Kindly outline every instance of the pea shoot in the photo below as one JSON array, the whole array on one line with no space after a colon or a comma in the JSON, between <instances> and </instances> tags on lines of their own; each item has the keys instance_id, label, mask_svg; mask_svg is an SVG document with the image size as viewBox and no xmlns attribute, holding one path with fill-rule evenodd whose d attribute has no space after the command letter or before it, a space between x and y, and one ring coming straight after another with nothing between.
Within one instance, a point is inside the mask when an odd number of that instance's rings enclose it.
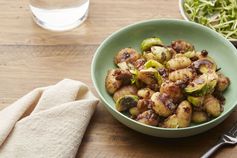
<instances>
[{"instance_id":1,"label":"pea shoot","mask_svg":"<svg viewBox=\"0 0 237 158\"><path fill-rule=\"evenodd\" d=\"M221 34L228 39L237 39L237 0L184 0L184 9L189 19L193 21L209 27L210 28L216 31Z\"/></svg>"}]
</instances>

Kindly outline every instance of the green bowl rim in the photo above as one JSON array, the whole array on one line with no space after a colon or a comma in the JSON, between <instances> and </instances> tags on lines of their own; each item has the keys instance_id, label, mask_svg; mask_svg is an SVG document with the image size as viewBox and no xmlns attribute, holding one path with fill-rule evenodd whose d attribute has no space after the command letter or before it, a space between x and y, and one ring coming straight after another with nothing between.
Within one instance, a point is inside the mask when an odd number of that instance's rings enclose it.
<instances>
[{"instance_id":1,"label":"green bowl rim","mask_svg":"<svg viewBox=\"0 0 237 158\"><path fill-rule=\"evenodd\" d=\"M204 123L191 126L183 128L166 128L154 126L146 125L134 120L119 112L115 109L111 107L110 106L110 105L107 101L103 96L97 86L95 77L94 72L96 70L95 66L95 62L98 57L99 53L103 48L105 43L106 43L112 38L118 34L116 33L118 33L133 27L137 25L146 24L144 23L163 22L174 22L187 24L191 26L195 26L210 32L210 33L214 34L221 39L224 43L228 45L231 49L236 50L236 48L232 45L230 41L229 41L225 38L213 30L207 27L195 22L182 20L178 19L168 19L162 18L164 19L153 19L142 21L132 24L126 26L114 32L105 39L100 45L97 49L92 60L91 73L93 85L94 85L96 90L99 95L100 99L102 100L105 105L106 108L109 108L113 110L114 112L118 114L122 117L136 124L149 128L156 130L169 131L174 131L191 130L191 129L203 127L207 125L215 122L223 117L227 115L232 111L234 110L237 104L237 98L236 100L233 107L232 107L227 111L223 112L220 116L209 121ZM237 57L237 52L235 50L236 54L235 54Z\"/></svg>"}]
</instances>

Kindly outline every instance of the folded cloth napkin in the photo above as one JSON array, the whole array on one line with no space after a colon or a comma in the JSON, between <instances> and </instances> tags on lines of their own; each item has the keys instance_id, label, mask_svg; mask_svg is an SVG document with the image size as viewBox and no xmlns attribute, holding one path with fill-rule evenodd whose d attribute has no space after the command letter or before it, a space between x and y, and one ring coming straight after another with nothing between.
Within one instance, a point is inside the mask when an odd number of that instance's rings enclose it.
<instances>
[{"instance_id":1,"label":"folded cloth napkin","mask_svg":"<svg viewBox=\"0 0 237 158\"><path fill-rule=\"evenodd\" d=\"M0 111L0 157L7 158L70 158L75 157L85 131L90 119L93 114L97 104L98 100L90 91L86 85L81 82L67 79L65 79L55 85L43 88L37 88L15 102L11 105Z\"/></svg>"}]
</instances>

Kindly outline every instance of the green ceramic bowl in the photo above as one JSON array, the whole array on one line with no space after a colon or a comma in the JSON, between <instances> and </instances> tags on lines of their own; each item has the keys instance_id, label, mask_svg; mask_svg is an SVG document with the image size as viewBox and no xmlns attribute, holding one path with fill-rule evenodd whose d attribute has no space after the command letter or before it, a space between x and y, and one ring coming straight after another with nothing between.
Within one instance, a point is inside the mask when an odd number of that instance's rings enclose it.
<instances>
[{"instance_id":1,"label":"green ceramic bowl","mask_svg":"<svg viewBox=\"0 0 237 158\"><path fill-rule=\"evenodd\" d=\"M110 113L118 120L125 125L139 132L150 135L159 137L174 138L191 136L208 130L219 124L230 115L230 114L234 109L237 102L237 75L236 71L237 65L237 51L231 43L222 36L208 28L198 24L181 20L167 20L150 20L130 25L114 33L105 40L98 48L93 59L91 72L94 85L103 103ZM118 51L123 48L128 47L134 48L138 51L140 51L140 44L144 38L158 36L168 46L172 40L181 39L187 40L195 45L196 50L201 50L206 49L215 60L220 67L223 73L230 78L231 84L229 88L225 93L226 101L223 112L220 116L205 123L191 126L186 128L173 129L167 128L155 127L142 124L131 119L115 109L115 104L111 96L106 92L105 85L105 77L108 70L114 68L113 58Z\"/></svg>"}]
</instances>

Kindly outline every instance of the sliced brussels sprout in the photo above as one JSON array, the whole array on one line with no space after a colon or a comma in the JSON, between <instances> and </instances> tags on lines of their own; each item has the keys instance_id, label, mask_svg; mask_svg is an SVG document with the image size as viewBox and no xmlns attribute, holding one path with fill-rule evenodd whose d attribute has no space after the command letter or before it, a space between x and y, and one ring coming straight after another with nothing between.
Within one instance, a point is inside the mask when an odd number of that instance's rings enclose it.
<instances>
[{"instance_id":1,"label":"sliced brussels sprout","mask_svg":"<svg viewBox=\"0 0 237 158\"><path fill-rule=\"evenodd\" d=\"M165 67L160 63L155 60L151 59L152 60L148 60L144 65L146 69L147 69L151 67L156 69L163 68Z\"/></svg>"},{"instance_id":2,"label":"sliced brussels sprout","mask_svg":"<svg viewBox=\"0 0 237 158\"><path fill-rule=\"evenodd\" d=\"M203 74L197 78L195 79L191 82L189 84L185 89L185 91L187 94L191 94L195 96L203 96L205 95L213 92L215 87L216 86L218 77L216 73L214 72L210 73L207 73Z\"/></svg>"},{"instance_id":3,"label":"sliced brussels sprout","mask_svg":"<svg viewBox=\"0 0 237 158\"><path fill-rule=\"evenodd\" d=\"M209 115L213 117L218 117L221 113L222 110L219 100L214 97L211 95L207 95L204 100L204 108Z\"/></svg>"},{"instance_id":4,"label":"sliced brussels sprout","mask_svg":"<svg viewBox=\"0 0 237 158\"><path fill-rule=\"evenodd\" d=\"M140 58L140 54L134 49L130 48L125 48L121 50L117 53L117 54L114 59L115 64L121 63L124 62L129 63L133 63Z\"/></svg>"},{"instance_id":5,"label":"sliced brussels sprout","mask_svg":"<svg viewBox=\"0 0 237 158\"><path fill-rule=\"evenodd\" d=\"M204 96L196 97L192 96L188 96L187 99L193 106L198 107L202 106L204 101Z\"/></svg>"},{"instance_id":6,"label":"sliced brussels sprout","mask_svg":"<svg viewBox=\"0 0 237 158\"><path fill-rule=\"evenodd\" d=\"M208 119L208 117L206 113L202 111L194 111L192 114L192 122L197 123L202 123L207 121Z\"/></svg>"},{"instance_id":7,"label":"sliced brussels sprout","mask_svg":"<svg viewBox=\"0 0 237 158\"><path fill-rule=\"evenodd\" d=\"M210 58L204 58L200 59L194 62L193 63L194 68L198 70L198 71L202 73L215 72L217 68L216 63Z\"/></svg>"},{"instance_id":8,"label":"sliced brussels sprout","mask_svg":"<svg viewBox=\"0 0 237 158\"><path fill-rule=\"evenodd\" d=\"M162 82L162 78L156 69L152 68L147 68L149 69L143 69L138 72L138 79L139 79L144 82L144 83L148 85L153 84L157 84L158 82L159 86Z\"/></svg>"},{"instance_id":9,"label":"sliced brussels sprout","mask_svg":"<svg viewBox=\"0 0 237 158\"><path fill-rule=\"evenodd\" d=\"M189 51L193 51L194 50L194 46L191 44L183 40L175 40L177 41L173 41L171 44L171 47L178 53L184 53Z\"/></svg>"},{"instance_id":10,"label":"sliced brussels sprout","mask_svg":"<svg viewBox=\"0 0 237 158\"><path fill-rule=\"evenodd\" d=\"M125 86L119 89L114 93L113 98L115 102L120 98L126 95L136 95L137 93L137 87L133 85L127 85L129 86Z\"/></svg>"},{"instance_id":11,"label":"sliced brussels sprout","mask_svg":"<svg viewBox=\"0 0 237 158\"><path fill-rule=\"evenodd\" d=\"M141 123L153 126L157 126L159 122L159 118L157 114L153 112L155 111L152 110L148 110L144 112L143 113L138 115L136 120L139 122L141 122Z\"/></svg>"},{"instance_id":12,"label":"sliced brussels sprout","mask_svg":"<svg viewBox=\"0 0 237 158\"><path fill-rule=\"evenodd\" d=\"M153 38L148 38L144 40L143 41L141 44L141 50L144 51L149 51L150 50L152 46L158 46L163 45L162 40L161 42L160 38L155 38L157 37Z\"/></svg>"},{"instance_id":13,"label":"sliced brussels sprout","mask_svg":"<svg viewBox=\"0 0 237 158\"><path fill-rule=\"evenodd\" d=\"M124 111L132 107L135 107L137 104L139 98L137 97L139 96L133 95L126 95L120 98L116 101L116 109L120 112Z\"/></svg>"},{"instance_id":14,"label":"sliced brussels sprout","mask_svg":"<svg viewBox=\"0 0 237 158\"><path fill-rule=\"evenodd\" d=\"M139 114L139 111L137 107L133 107L129 109L129 113L131 114L132 118L136 118Z\"/></svg>"},{"instance_id":15,"label":"sliced brussels sprout","mask_svg":"<svg viewBox=\"0 0 237 158\"><path fill-rule=\"evenodd\" d=\"M230 84L230 79L222 74L220 72L218 75L218 80L217 84L216 89L221 92L225 91L229 86Z\"/></svg>"},{"instance_id":16,"label":"sliced brussels sprout","mask_svg":"<svg viewBox=\"0 0 237 158\"><path fill-rule=\"evenodd\" d=\"M197 96L204 96L206 92L207 87L207 83L206 83L207 81L199 77L199 78L196 79L189 83L189 85L184 89L187 94L191 94Z\"/></svg>"}]
</instances>

